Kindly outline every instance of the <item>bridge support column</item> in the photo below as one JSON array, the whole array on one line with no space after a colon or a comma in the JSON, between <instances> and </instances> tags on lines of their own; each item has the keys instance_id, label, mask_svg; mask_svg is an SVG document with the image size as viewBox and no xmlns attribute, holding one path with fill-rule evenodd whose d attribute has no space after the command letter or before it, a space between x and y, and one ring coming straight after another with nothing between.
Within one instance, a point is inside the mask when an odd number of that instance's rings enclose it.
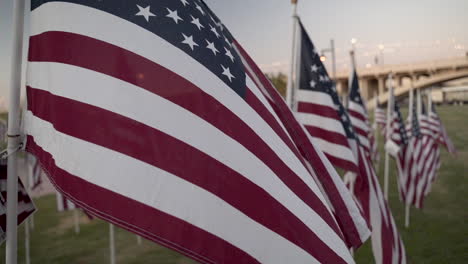
<instances>
[{"instance_id":1,"label":"bridge support column","mask_svg":"<svg viewBox=\"0 0 468 264\"><path fill-rule=\"evenodd\" d=\"M369 94L369 88L368 81L364 79L360 79L362 80L359 80L359 83L361 95L365 101L369 99L370 92Z\"/></svg>"},{"instance_id":2,"label":"bridge support column","mask_svg":"<svg viewBox=\"0 0 468 264\"><path fill-rule=\"evenodd\" d=\"M385 76L379 76L378 79L378 92L379 90L378 94L381 95L385 92Z\"/></svg>"}]
</instances>

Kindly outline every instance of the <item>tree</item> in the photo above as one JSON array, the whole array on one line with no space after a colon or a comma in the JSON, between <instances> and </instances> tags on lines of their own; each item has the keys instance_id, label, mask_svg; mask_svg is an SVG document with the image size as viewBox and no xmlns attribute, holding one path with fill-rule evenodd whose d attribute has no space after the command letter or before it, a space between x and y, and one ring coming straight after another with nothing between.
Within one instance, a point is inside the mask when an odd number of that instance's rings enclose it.
<instances>
[{"instance_id":1,"label":"tree","mask_svg":"<svg viewBox=\"0 0 468 264\"><path fill-rule=\"evenodd\" d=\"M287 81L287 76L284 74L280 72L276 74L271 73L267 73L266 75L278 91L283 97L284 99L286 95Z\"/></svg>"}]
</instances>

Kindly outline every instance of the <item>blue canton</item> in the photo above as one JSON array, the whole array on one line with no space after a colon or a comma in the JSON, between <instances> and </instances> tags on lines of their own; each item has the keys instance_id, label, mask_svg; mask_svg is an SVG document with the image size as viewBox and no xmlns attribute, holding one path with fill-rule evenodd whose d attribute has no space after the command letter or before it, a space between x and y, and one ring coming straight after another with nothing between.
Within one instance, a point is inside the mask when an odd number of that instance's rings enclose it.
<instances>
[{"instance_id":1,"label":"blue canton","mask_svg":"<svg viewBox=\"0 0 468 264\"><path fill-rule=\"evenodd\" d=\"M32 0L31 5L32 10L47 2L66 2L78 4L98 9L117 16L143 28L166 40L206 67L240 96L244 98L246 86L246 76L242 62L232 45L233 39L231 35L220 21L206 5L203 1L199 0L110 0Z\"/></svg>"}]
</instances>

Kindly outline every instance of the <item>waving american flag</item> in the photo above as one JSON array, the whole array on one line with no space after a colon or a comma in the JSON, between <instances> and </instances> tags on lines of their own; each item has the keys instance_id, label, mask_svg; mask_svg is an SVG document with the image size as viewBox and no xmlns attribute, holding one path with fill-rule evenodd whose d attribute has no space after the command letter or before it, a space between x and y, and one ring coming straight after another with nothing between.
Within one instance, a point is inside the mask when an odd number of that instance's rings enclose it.
<instances>
[{"instance_id":1,"label":"waving american flag","mask_svg":"<svg viewBox=\"0 0 468 264\"><path fill-rule=\"evenodd\" d=\"M246 74L245 57L236 52L240 48L223 25L202 1L190 0L37 1L32 0L31 31L28 71L28 111L25 117L28 151L36 155L56 187L65 197L92 214L184 254L202 263L354 263L334 214L312 173L325 174L330 168L323 164L320 153L308 152L311 162L306 161L295 139L298 130L281 118L288 114L284 101L273 100L277 95L271 90L262 90L257 79L265 76Z\"/></svg>"}]
</instances>

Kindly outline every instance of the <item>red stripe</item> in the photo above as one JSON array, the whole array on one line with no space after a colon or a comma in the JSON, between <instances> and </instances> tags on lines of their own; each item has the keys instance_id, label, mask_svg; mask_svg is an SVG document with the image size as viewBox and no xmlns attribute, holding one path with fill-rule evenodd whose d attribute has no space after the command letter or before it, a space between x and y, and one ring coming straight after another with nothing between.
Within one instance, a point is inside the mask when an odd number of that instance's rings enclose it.
<instances>
[{"instance_id":1,"label":"red stripe","mask_svg":"<svg viewBox=\"0 0 468 264\"><path fill-rule=\"evenodd\" d=\"M349 110L348 108L348 111L349 115L360 120L364 122L367 122L367 117L361 113L360 113L355 110L350 108Z\"/></svg>"},{"instance_id":2,"label":"red stripe","mask_svg":"<svg viewBox=\"0 0 468 264\"><path fill-rule=\"evenodd\" d=\"M190 111L213 125L244 146L271 168L280 179L299 197L313 209L339 234L339 230L331 215L315 193L297 176L278 157L252 129L223 105L185 79L161 66L138 55L110 44L84 36L62 32L48 32L31 37L30 44L29 61L50 61L70 64L103 73L136 85L160 96ZM73 52L80 53L75 56ZM124 57L125 63L121 63Z\"/></svg>"},{"instance_id":3,"label":"red stripe","mask_svg":"<svg viewBox=\"0 0 468 264\"><path fill-rule=\"evenodd\" d=\"M322 139L329 142L347 147L351 152L347 138L341 134L322 129L317 127L311 126L306 126L307 131L309 132L311 136ZM324 153L332 164L345 170L349 171L353 171L356 167L356 163L342 158L339 156L334 156L330 154L324 150Z\"/></svg>"},{"instance_id":4,"label":"red stripe","mask_svg":"<svg viewBox=\"0 0 468 264\"><path fill-rule=\"evenodd\" d=\"M222 163L200 151L184 143L157 130L135 121L106 110L51 94L40 90L28 88L28 105L34 115L53 124L55 129L68 135L114 150L152 165L179 177L210 192L219 197L251 218L287 239L311 254L320 261L333 260L338 262L343 261L325 244L299 219L278 202L265 191ZM134 137L136 130L142 136ZM47 105L35 103L48 101Z\"/></svg>"},{"instance_id":5,"label":"red stripe","mask_svg":"<svg viewBox=\"0 0 468 264\"><path fill-rule=\"evenodd\" d=\"M296 111L303 113L308 113L330 118L338 121L341 122L341 119L338 114L336 109L332 108L334 107L326 106L309 102L304 102L300 101L299 103L298 101L298 110Z\"/></svg>"},{"instance_id":6,"label":"red stripe","mask_svg":"<svg viewBox=\"0 0 468 264\"><path fill-rule=\"evenodd\" d=\"M260 263L255 259L226 241L188 223L156 209L85 181L57 167L52 156L35 143L33 137L28 136L26 150L35 155L39 160L49 178L55 187L80 206L94 215L155 242L184 254L202 263ZM119 206L109 206L109 200L113 204Z\"/></svg>"},{"instance_id":7,"label":"red stripe","mask_svg":"<svg viewBox=\"0 0 468 264\"><path fill-rule=\"evenodd\" d=\"M346 136L340 133L335 132L320 128L321 127L315 126L306 125L305 127L310 134L311 136L322 139L331 143L343 146L344 147L350 149L349 145L348 140ZM321 124L316 124L319 125Z\"/></svg>"}]
</instances>

